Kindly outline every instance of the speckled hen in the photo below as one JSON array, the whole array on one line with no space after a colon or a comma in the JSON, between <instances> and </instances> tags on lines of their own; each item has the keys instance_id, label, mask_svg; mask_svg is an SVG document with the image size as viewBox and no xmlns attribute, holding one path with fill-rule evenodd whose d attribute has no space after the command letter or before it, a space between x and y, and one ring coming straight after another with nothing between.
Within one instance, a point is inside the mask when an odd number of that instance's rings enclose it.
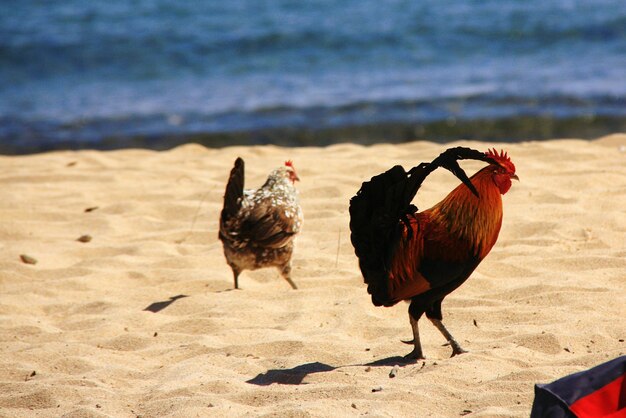
<instances>
[{"instance_id":1,"label":"speckled hen","mask_svg":"<svg viewBox=\"0 0 626 418\"><path fill-rule=\"evenodd\" d=\"M242 270L252 270L268 267L276 267L284 279L290 284L293 289L298 289L291 277L291 262L295 237L302 227L303 217L294 182L299 180L292 162L288 161L282 166L271 172L263 186L256 190L244 190L244 161L237 157L234 167L231 171L224 197L224 205L220 219L219 239L222 241L226 260L233 272L235 289L239 288L238 279Z\"/></svg>"}]
</instances>

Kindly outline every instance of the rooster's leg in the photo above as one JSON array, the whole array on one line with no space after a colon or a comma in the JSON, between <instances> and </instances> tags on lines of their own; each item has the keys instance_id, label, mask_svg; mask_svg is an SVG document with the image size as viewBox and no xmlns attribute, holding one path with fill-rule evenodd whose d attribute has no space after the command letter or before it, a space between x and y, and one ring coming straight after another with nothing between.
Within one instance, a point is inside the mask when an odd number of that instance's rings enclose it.
<instances>
[{"instance_id":1,"label":"rooster's leg","mask_svg":"<svg viewBox=\"0 0 626 418\"><path fill-rule=\"evenodd\" d=\"M292 265L288 264L284 266L283 266L281 270L281 274L286 281L290 284L293 289L298 289L295 283L292 281L291 276L291 266Z\"/></svg>"},{"instance_id":2,"label":"rooster's leg","mask_svg":"<svg viewBox=\"0 0 626 418\"><path fill-rule=\"evenodd\" d=\"M453 349L452 358L456 355L467 353L467 351L463 349L447 329L442 322L442 320L434 318L429 318L434 325L439 330L449 343Z\"/></svg>"},{"instance_id":3,"label":"rooster's leg","mask_svg":"<svg viewBox=\"0 0 626 418\"><path fill-rule=\"evenodd\" d=\"M412 359L417 360L426 358L423 355L420 339L418 327L418 320L416 319L409 312L409 318L413 333L413 341L414 347L413 351L405 356L405 359ZM406 343L411 343L410 341Z\"/></svg>"}]
</instances>

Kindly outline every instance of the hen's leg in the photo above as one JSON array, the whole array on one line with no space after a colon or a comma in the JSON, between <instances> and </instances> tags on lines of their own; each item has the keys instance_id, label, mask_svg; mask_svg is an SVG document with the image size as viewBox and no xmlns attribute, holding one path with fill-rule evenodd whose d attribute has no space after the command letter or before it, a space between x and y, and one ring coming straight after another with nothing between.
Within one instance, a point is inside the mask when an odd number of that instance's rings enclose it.
<instances>
[{"instance_id":1,"label":"hen's leg","mask_svg":"<svg viewBox=\"0 0 626 418\"><path fill-rule=\"evenodd\" d=\"M234 285L234 289L239 289L238 284L238 278L241 272L242 271L233 266L231 266L232 272L233 270Z\"/></svg>"},{"instance_id":2,"label":"hen's leg","mask_svg":"<svg viewBox=\"0 0 626 418\"><path fill-rule=\"evenodd\" d=\"M295 283L292 281L291 276L291 264L289 263L287 264L281 268L281 274L284 279L290 284L293 289L298 289Z\"/></svg>"}]
</instances>

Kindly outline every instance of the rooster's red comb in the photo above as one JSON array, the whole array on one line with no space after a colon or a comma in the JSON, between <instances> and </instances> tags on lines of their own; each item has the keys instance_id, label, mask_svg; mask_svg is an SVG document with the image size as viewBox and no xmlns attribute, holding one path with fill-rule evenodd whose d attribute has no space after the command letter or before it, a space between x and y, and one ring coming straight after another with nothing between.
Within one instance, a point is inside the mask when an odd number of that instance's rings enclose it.
<instances>
[{"instance_id":1,"label":"rooster's red comb","mask_svg":"<svg viewBox=\"0 0 626 418\"><path fill-rule=\"evenodd\" d=\"M495 148L488 150L485 154L485 156L492 159L501 166L505 168L514 173L515 173L515 167L506 151L501 150L499 155Z\"/></svg>"},{"instance_id":2,"label":"rooster's red comb","mask_svg":"<svg viewBox=\"0 0 626 418\"><path fill-rule=\"evenodd\" d=\"M502 150L501 150L499 155L497 151L495 148L491 149L490 149L484 154L488 157L498 161L510 161L510 159L507 154L507 153Z\"/></svg>"},{"instance_id":3,"label":"rooster's red comb","mask_svg":"<svg viewBox=\"0 0 626 418\"><path fill-rule=\"evenodd\" d=\"M294 168L292 160L287 160L289 161L285 161L285 166L289 167Z\"/></svg>"}]
</instances>

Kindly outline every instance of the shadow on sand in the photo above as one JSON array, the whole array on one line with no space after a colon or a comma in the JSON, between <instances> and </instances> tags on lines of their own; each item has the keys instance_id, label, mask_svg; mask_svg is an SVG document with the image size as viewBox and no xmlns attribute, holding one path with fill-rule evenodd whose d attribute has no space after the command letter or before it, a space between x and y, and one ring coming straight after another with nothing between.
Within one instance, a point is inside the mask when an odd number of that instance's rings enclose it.
<instances>
[{"instance_id":1,"label":"shadow on sand","mask_svg":"<svg viewBox=\"0 0 626 418\"><path fill-rule=\"evenodd\" d=\"M403 357L396 356L386 358L377 360L368 363L339 366L332 366L319 362L315 362L303 364L290 369L271 369L264 373L259 374L246 382L252 384L262 386L267 386L274 383L288 385L300 385L306 377L310 374L328 372L345 367L390 367L396 365L401 366L412 365L416 363L415 360L408 360Z\"/></svg>"},{"instance_id":2,"label":"shadow on sand","mask_svg":"<svg viewBox=\"0 0 626 418\"><path fill-rule=\"evenodd\" d=\"M143 309L145 311L149 311L155 313L156 313L166 308L171 304L177 300L183 298L188 297L188 295L185 295L181 294L176 296L170 297L170 300L155 302Z\"/></svg>"}]
</instances>

